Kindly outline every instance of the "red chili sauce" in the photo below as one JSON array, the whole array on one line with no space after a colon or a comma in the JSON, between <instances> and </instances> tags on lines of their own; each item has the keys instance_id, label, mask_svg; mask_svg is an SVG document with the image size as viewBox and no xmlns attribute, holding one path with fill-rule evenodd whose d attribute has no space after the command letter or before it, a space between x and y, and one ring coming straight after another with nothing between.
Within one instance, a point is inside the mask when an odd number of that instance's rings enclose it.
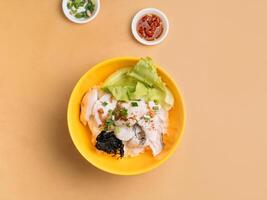
<instances>
[{"instance_id":1,"label":"red chili sauce","mask_svg":"<svg viewBox=\"0 0 267 200\"><path fill-rule=\"evenodd\" d=\"M160 17L154 14L146 14L138 21L137 26L137 31L140 37L143 38L148 41L152 41L158 39L161 35L163 32L163 25L162 21Z\"/></svg>"}]
</instances>

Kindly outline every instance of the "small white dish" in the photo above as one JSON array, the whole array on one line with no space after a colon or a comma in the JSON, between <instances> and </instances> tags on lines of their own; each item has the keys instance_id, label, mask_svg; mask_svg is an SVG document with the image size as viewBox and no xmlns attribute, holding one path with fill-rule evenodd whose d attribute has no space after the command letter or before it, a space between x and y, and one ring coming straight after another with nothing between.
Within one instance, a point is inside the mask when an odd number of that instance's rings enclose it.
<instances>
[{"instance_id":1,"label":"small white dish","mask_svg":"<svg viewBox=\"0 0 267 200\"><path fill-rule=\"evenodd\" d=\"M65 15L69 20L75 23L82 24L92 21L98 14L100 9L100 0L93 0L91 1L95 4L95 8L94 12L93 12L91 17L84 19L79 19L70 14L70 10L68 9L67 4L69 0L62 0L62 8Z\"/></svg>"},{"instance_id":2,"label":"small white dish","mask_svg":"<svg viewBox=\"0 0 267 200\"><path fill-rule=\"evenodd\" d=\"M132 20L131 29L132 33L134 36L136 40L145 45L156 45L160 43L167 37L169 30L169 22L167 16L161 11L155 8L147 8L141 10L137 13L135 15ZM148 41L140 37L137 31L137 24L140 19L147 14L154 14L160 17L163 23L163 32L159 38L155 40L151 41Z\"/></svg>"}]
</instances>

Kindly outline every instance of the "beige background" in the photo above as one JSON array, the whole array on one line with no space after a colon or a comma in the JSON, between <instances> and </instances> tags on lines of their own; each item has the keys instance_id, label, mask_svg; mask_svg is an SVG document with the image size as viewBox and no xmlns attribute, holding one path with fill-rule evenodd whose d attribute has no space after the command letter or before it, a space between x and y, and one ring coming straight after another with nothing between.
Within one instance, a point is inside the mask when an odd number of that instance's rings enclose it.
<instances>
[{"instance_id":1,"label":"beige background","mask_svg":"<svg viewBox=\"0 0 267 200\"><path fill-rule=\"evenodd\" d=\"M89 24L77 25L70 22L63 16L59 0L41 1L28 0L24 1L1 1L0 24L0 160L0 200L70 199L93 200L105 199L114 200L120 198L125 200L142 199L167 199L236 200L267 199L267 58L267 0L185 0L181 1L171 0L102 0L102 7L99 16ZM66 109L70 92L79 78L83 74L95 64L105 59L117 56L148 56L153 57L155 61L165 67L173 76L182 90L185 100L187 112L187 123L184 136L174 156L159 168L147 174L130 177L123 177L111 175L94 168L81 157L73 145L68 133L66 121ZM150 47L142 46L133 39L130 33L130 20L134 13L145 7L155 7L164 11L170 19L170 34L161 45Z\"/></svg>"}]
</instances>

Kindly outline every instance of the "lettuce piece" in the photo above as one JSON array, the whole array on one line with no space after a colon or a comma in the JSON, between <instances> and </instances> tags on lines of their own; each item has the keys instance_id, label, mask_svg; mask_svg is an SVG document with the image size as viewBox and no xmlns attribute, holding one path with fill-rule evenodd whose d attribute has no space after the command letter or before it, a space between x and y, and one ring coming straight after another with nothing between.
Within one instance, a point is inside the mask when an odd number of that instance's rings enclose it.
<instances>
[{"instance_id":1,"label":"lettuce piece","mask_svg":"<svg viewBox=\"0 0 267 200\"><path fill-rule=\"evenodd\" d=\"M166 87L165 93L165 97L164 102L166 103L165 107L168 111L174 104L174 98L172 93L168 87Z\"/></svg>"},{"instance_id":2,"label":"lettuce piece","mask_svg":"<svg viewBox=\"0 0 267 200\"><path fill-rule=\"evenodd\" d=\"M158 101L161 105L163 101L164 103L164 92L156 88L149 88L148 91L148 95L146 97L146 101Z\"/></svg>"},{"instance_id":3,"label":"lettuce piece","mask_svg":"<svg viewBox=\"0 0 267 200\"><path fill-rule=\"evenodd\" d=\"M105 91L110 93L114 96L116 100L125 101L129 101L128 93L130 92L134 92L136 87L137 81L127 75L131 68L127 67L128 68L123 68L117 71L108 77L103 84L102 89Z\"/></svg>"},{"instance_id":4,"label":"lettuce piece","mask_svg":"<svg viewBox=\"0 0 267 200\"><path fill-rule=\"evenodd\" d=\"M130 100L128 96L128 92L130 89L129 87L125 86L109 86L105 88L114 96L116 100L124 101L128 101ZM132 89L134 89L133 87Z\"/></svg>"},{"instance_id":5,"label":"lettuce piece","mask_svg":"<svg viewBox=\"0 0 267 200\"><path fill-rule=\"evenodd\" d=\"M145 84L148 88L148 94L146 98L147 101L154 100L155 100L159 101L164 108L168 110L169 109L173 106L174 102L174 98L171 92L165 85L165 84L157 73L156 65L153 62L151 58L147 57L145 58L141 58L138 62L134 67L133 69L128 72L128 76L132 77Z\"/></svg>"},{"instance_id":6,"label":"lettuce piece","mask_svg":"<svg viewBox=\"0 0 267 200\"><path fill-rule=\"evenodd\" d=\"M157 88L149 88L148 90L148 94L146 98L146 101L158 101L162 107L166 110L168 110L173 106L174 102L174 98L172 94L168 88L166 86L166 90L164 91L161 90Z\"/></svg>"},{"instance_id":7,"label":"lettuce piece","mask_svg":"<svg viewBox=\"0 0 267 200\"><path fill-rule=\"evenodd\" d=\"M128 76L132 77L141 82L145 84L150 87L156 87L164 91L165 89L165 85L160 78L157 73L156 67L151 58L147 57L145 58L141 58L131 71L128 72Z\"/></svg>"},{"instance_id":8,"label":"lettuce piece","mask_svg":"<svg viewBox=\"0 0 267 200\"><path fill-rule=\"evenodd\" d=\"M162 105L164 109L168 110L173 106L174 100L172 94L168 88L166 86L166 91L163 91L157 88L150 88L146 87L143 83L139 82L137 82L136 88L134 92L128 92L129 100L134 100L143 99L148 102L149 101L157 101Z\"/></svg>"},{"instance_id":9,"label":"lettuce piece","mask_svg":"<svg viewBox=\"0 0 267 200\"><path fill-rule=\"evenodd\" d=\"M135 90L132 92L130 92L128 93L130 101L131 100L133 100L146 99L146 98L148 94L148 89L143 83L139 82L137 82Z\"/></svg>"},{"instance_id":10,"label":"lettuce piece","mask_svg":"<svg viewBox=\"0 0 267 200\"><path fill-rule=\"evenodd\" d=\"M135 66L131 68L132 67L123 68L117 71L107 78L102 87L103 90L112 94L116 100L125 101L143 99L146 101L151 101L156 100L162 105L165 110L169 110L173 106L174 102L174 98L171 92L165 85L165 84L157 73L157 70L151 58L147 57L148 58L141 58Z\"/></svg>"},{"instance_id":11,"label":"lettuce piece","mask_svg":"<svg viewBox=\"0 0 267 200\"><path fill-rule=\"evenodd\" d=\"M105 81L102 88L104 89L109 86L135 86L137 82L136 80L132 78L127 75L128 73L132 68L131 67L127 67L125 68L121 68L123 69L118 70L109 76Z\"/></svg>"}]
</instances>

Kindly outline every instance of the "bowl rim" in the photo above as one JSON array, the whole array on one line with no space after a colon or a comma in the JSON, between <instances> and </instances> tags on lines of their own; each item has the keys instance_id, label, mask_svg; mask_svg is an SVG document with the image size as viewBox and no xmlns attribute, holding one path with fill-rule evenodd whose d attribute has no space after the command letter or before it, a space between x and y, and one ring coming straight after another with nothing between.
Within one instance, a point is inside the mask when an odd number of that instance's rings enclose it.
<instances>
[{"instance_id":1,"label":"bowl rim","mask_svg":"<svg viewBox=\"0 0 267 200\"><path fill-rule=\"evenodd\" d=\"M96 17L98 14L100 10L100 0L94 0L96 5L96 9L93 15L87 19L83 20L80 20L74 17L68 12L70 10L67 8L67 4L69 0L62 0L62 9L65 16L71 21L78 24L84 24L89 22L96 18Z\"/></svg>"},{"instance_id":2,"label":"bowl rim","mask_svg":"<svg viewBox=\"0 0 267 200\"><path fill-rule=\"evenodd\" d=\"M101 66L107 64L105 63L113 62L117 60L128 60L137 61L141 58L137 57L114 57L116 58L111 58L98 63L92 67L85 73L82 76L76 83L71 93L67 107L67 123L70 136L74 145L78 151L90 164L99 169L105 172L116 175L127 176L143 174L147 172L151 171L156 168L163 164L166 161L173 155L179 144L184 133L186 121L186 114L184 100L181 91L174 80L168 73L166 70L161 67L162 66L157 65L157 70L161 71L174 85L179 95L181 101L181 105L183 116L182 126L180 130L180 135L176 141L174 142L173 147L169 150L168 154L155 164L143 169L138 170L130 172L120 172L117 170L112 170L104 167L93 162L93 160L88 159L84 152L80 150L78 146L80 146L76 142L73 135L74 135L70 125L71 112L70 109L73 105L74 94L81 84L86 78L90 72L95 70Z\"/></svg>"},{"instance_id":3,"label":"bowl rim","mask_svg":"<svg viewBox=\"0 0 267 200\"><path fill-rule=\"evenodd\" d=\"M165 13L160 10L156 8L144 8L137 12L132 19L131 28L132 33L135 39L139 42L144 45L153 46L151 45L156 45L162 42L167 36L169 32L169 21ZM163 33L164 34L157 39L153 41L148 41L140 37L138 33L137 34L136 26L139 20L143 15L151 13L151 12L156 14L160 16L162 19L165 30Z\"/></svg>"}]
</instances>

